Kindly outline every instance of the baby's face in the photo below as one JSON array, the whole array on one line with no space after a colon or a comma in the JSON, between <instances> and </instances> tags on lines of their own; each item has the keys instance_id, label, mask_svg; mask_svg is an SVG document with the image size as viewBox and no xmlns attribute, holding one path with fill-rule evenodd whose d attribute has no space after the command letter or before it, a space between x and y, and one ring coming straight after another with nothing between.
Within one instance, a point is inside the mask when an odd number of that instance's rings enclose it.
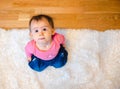
<instances>
[{"instance_id":1,"label":"baby's face","mask_svg":"<svg viewBox=\"0 0 120 89\"><path fill-rule=\"evenodd\" d=\"M30 35L37 43L46 45L50 43L51 43L52 39L52 35L54 34L54 29L53 29L45 18L42 18L42 19L38 21L34 20L31 22L31 30Z\"/></svg>"}]
</instances>

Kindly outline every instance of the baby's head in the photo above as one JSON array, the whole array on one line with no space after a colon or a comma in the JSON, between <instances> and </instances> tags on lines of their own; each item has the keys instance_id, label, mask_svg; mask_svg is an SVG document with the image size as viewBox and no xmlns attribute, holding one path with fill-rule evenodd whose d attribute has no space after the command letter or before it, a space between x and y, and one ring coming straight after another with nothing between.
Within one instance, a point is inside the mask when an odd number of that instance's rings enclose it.
<instances>
[{"instance_id":1,"label":"baby's head","mask_svg":"<svg viewBox=\"0 0 120 89\"><path fill-rule=\"evenodd\" d=\"M40 43L43 42L41 43L46 43L46 44L51 42L52 38L52 34L53 36L55 31L54 26L53 20L50 16L44 15L35 15L37 16L33 16L30 20L29 23L30 35L35 41Z\"/></svg>"},{"instance_id":2,"label":"baby's head","mask_svg":"<svg viewBox=\"0 0 120 89\"><path fill-rule=\"evenodd\" d=\"M32 21L37 21L37 22L41 20L46 19L53 30L54 28L54 23L52 17L51 17L47 15L42 14L34 16L30 19L29 24L29 28L31 32L31 25Z\"/></svg>"}]
</instances>

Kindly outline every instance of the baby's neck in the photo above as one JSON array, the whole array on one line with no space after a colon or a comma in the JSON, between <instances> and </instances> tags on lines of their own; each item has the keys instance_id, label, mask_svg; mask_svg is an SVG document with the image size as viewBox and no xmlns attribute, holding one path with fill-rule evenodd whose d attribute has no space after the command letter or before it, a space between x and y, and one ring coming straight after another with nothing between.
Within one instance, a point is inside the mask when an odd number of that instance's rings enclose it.
<instances>
[{"instance_id":1,"label":"baby's neck","mask_svg":"<svg viewBox=\"0 0 120 89\"><path fill-rule=\"evenodd\" d=\"M36 43L36 47L37 46L39 50L45 51L49 49L50 49L52 42L45 44L40 44Z\"/></svg>"}]
</instances>

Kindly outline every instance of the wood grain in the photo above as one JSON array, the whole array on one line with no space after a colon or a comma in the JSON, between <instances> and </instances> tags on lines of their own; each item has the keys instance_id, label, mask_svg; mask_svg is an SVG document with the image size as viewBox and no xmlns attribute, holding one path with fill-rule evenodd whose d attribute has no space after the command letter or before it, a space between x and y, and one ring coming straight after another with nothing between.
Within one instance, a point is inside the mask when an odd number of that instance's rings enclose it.
<instances>
[{"instance_id":1,"label":"wood grain","mask_svg":"<svg viewBox=\"0 0 120 89\"><path fill-rule=\"evenodd\" d=\"M30 19L33 15L40 14L46 14L52 16L54 20L56 29L57 28L63 28L78 29L85 28L98 30L103 31L109 29L120 29L120 0L61 0L38 0L36 1L32 0L1 0L0 7L0 27L3 28L7 29L16 28L28 28L28 23Z\"/></svg>"}]
</instances>

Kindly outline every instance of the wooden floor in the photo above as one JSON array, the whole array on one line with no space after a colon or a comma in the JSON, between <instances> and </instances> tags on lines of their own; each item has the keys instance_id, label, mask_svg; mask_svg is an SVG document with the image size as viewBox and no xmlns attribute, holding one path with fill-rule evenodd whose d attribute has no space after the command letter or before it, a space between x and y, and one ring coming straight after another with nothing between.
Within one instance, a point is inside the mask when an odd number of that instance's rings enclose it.
<instances>
[{"instance_id":1,"label":"wooden floor","mask_svg":"<svg viewBox=\"0 0 120 89\"><path fill-rule=\"evenodd\" d=\"M28 28L28 23L31 17L32 16L38 14L46 14L52 16L54 20L56 28L64 28L77 29L86 28L98 30L102 30L101 31L109 29L120 29L120 0L35 0L1 0L0 5L0 28L10 29L13 28Z\"/></svg>"}]
</instances>

